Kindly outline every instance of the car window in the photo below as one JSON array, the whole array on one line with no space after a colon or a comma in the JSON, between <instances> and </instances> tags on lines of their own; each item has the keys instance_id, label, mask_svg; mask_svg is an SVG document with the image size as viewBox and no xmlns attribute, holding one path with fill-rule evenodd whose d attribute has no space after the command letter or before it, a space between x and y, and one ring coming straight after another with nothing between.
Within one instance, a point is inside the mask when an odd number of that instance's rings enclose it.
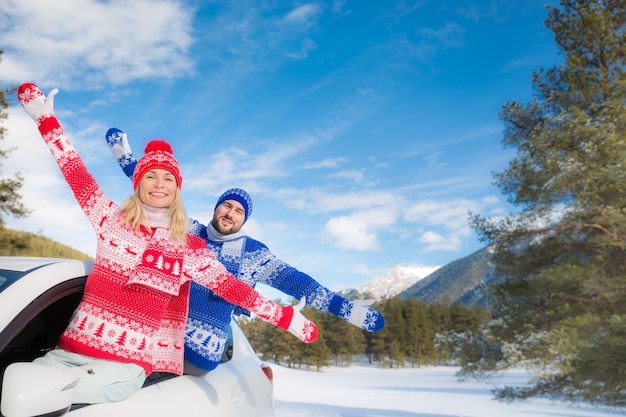
<instances>
[{"instance_id":1,"label":"car window","mask_svg":"<svg viewBox=\"0 0 626 417\"><path fill-rule=\"evenodd\" d=\"M228 329L226 345L224 350L222 356L220 363L228 362L228 361L232 359L233 351L233 336L231 324L229 324Z\"/></svg>"},{"instance_id":2,"label":"car window","mask_svg":"<svg viewBox=\"0 0 626 417\"><path fill-rule=\"evenodd\" d=\"M24 275L24 272L11 271L5 270L0 270L0 292L7 288L22 276Z\"/></svg>"},{"instance_id":3,"label":"car window","mask_svg":"<svg viewBox=\"0 0 626 417\"><path fill-rule=\"evenodd\" d=\"M81 299L85 281L85 277L68 281L55 287L38 297L17 316L11 322L0 334L0 381L4 375L4 371L9 364L16 362L28 362L44 354L55 347L59 337L66 327L73 312Z\"/></svg>"},{"instance_id":4,"label":"car window","mask_svg":"<svg viewBox=\"0 0 626 417\"><path fill-rule=\"evenodd\" d=\"M61 288L53 288L38 298L15 318L0 335L0 369L4 369L10 363L18 361L30 361L55 347L59 336L67 326L73 312L81 299L84 280L79 280L69 287L65 285Z\"/></svg>"}]
</instances>

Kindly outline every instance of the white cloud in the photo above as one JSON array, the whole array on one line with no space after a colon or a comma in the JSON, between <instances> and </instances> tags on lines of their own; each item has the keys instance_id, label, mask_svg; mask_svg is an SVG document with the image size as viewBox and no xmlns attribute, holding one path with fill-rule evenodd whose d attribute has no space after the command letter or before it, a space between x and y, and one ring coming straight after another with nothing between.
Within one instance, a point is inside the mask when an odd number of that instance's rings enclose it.
<instances>
[{"instance_id":1,"label":"white cloud","mask_svg":"<svg viewBox=\"0 0 626 417\"><path fill-rule=\"evenodd\" d=\"M187 54L192 42L191 36L193 11L185 8L178 2L165 0L113 0L105 2L93 0L4 0L0 5L0 18L3 22L3 27L0 31L3 41L2 81L18 83L26 79L35 80L41 85L52 85L65 88L97 88L110 84L120 84L139 79L154 78L170 78L193 70L193 62Z\"/></svg>"},{"instance_id":2,"label":"white cloud","mask_svg":"<svg viewBox=\"0 0 626 417\"><path fill-rule=\"evenodd\" d=\"M404 221L422 226L426 231L419 236L418 241L427 245L422 250L423 252L459 250L462 246L462 240L472 234L473 230L469 223L469 212L480 213L491 204L495 204L499 201L488 198L480 200L458 199L437 201L433 200L416 202L404 212Z\"/></svg>"},{"instance_id":3,"label":"white cloud","mask_svg":"<svg viewBox=\"0 0 626 417\"><path fill-rule=\"evenodd\" d=\"M431 51L435 48L461 47L463 43L463 36L464 29L455 23L447 22L442 28L438 29L427 28L427 27L417 30L416 34L422 39L421 46Z\"/></svg>"},{"instance_id":4,"label":"white cloud","mask_svg":"<svg viewBox=\"0 0 626 417\"><path fill-rule=\"evenodd\" d=\"M439 234L432 231L427 231L421 236L420 241L425 243L432 244L440 244L444 242L445 242L445 238Z\"/></svg>"},{"instance_id":5,"label":"white cloud","mask_svg":"<svg viewBox=\"0 0 626 417\"><path fill-rule=\"evenodd\" d=\"M339 179L346 179L351 181L352 182L360 182L364 179L364 174L363 170L362 170L352 169L354 170L339 171L335 174L332 176Z\"/></svg>"},{"instance_id":6,"label":"white cloud","mask_svg":"<svg viewBox=\"0 0 626 417\"><path fill-rule=\"evenodd\" d=\"M345 6L346 2L345 0L335 0L333 3L332 8L332 12L335 13L342 13Z\"/></svg>"},{"instance_id":7,"label":"white cloud","mask_svg":"<svg viewBox=\"0 0 626 417\"><path fill-rule=\"evenodd\" d=\"M335 168L347 162L347 158L327 158L317 162L311 162L303 165L303 169L314 169L331 168Z\"/></svg>"},{"instance_id":8,"label":"white cloud","mask_svg":"<svg viewBox=\"0 0 626 417\"><path fill-rule=\"evenodd\" d=\"M287 206L315 213L324 212L331 212L361 209L366 210L377 207L386 207L397 204L399 198L393 191L379 190L364 190L357 192L334 193L325 191L319 188L310 188L306 189L286 189L278 190L274 196L280 200Z\"/></svg>"},{"instance_id":9,"label":"white cloud","mask_svg":"<svg viewBox=\"0 0 626 417\"><path fill-rule=\"evenodd\" d=\"M298 7L290 11L284 18L285 22L295 24L305 24L316 18L320 14L321 10L319 6L314 4L307 4Z\"/></svg>"},{"instance_id":10,"label":"white cloud","mask_svg":"<svg viewBox=\"0 0 626 417\"><path fill-rule=\"evenodd\" d=\"M426 244L426 247L422 250L425 252L431 252L437 250L449 251L454 250L458 250L461 246L461 242L458 235L453 235L446 237L433 231L428 231L423 233L419 240L421 242Z\"/></svg>"},{"instance_id":11,"label":"white cloud","mask_svg":"<svg viewBox=\"0 0 626 417\"><path fill-rule=\"evenodd\" d=\"M351 249L363 251L376 250L380 247L375 234L370 231L367 224L354 218L344 216L332 218L326 223L325 229L332 238L336 247L343 249Z\"/></svg>"},{"instance_id":12,"label":"white cloud","mask_svg":"<svg viewBox=\"0 0 626 417\"><path fill-rule=\"evenodd\" d=\"M454 199L438 201L433 200L427 201L421 201L414 204L407 209L404 214L404 219L408 222L413 222L422 224L443 226L448 229L456 231L459 235L466 236L472 233L468 223L468 216L470 211L475 212L480 212L483 207L482 202L465 199Z\"/></svg>"},{"instance_id":13,"label":"white cloud","mask_svg":"<svg viewBox=\"0 0 626 417\"><path fill-rule=\"evenodd\" d=\"M481 212L490 205L498 203L497 199L489 198L474 200L469 199L421 200L414 202L407 201L407 194L399 190L363 190L357 193L330 193L317 188L299 189L280 189L272 194L286 206L314 214L327 213L347 213L332 218L325 223L324 229L335 247L360 251L369 251L381 249L382 242L390 238L402 239L413 238L424 246L415 249L423 252L460 250L464 239L474 233L468 222L469 212Z\"/></svg>"},{"instance_id":14,"label":"white cloud","mask_svg":"<svg viewBox=\"0 0 626 417\"><path fill-rule=\"evenodd\" d=\"M310 52L317 49L318 45L308 37L301 42L300 49L296 52L292 52L285 54L289 58L299 60L303 60L307 58Z\"/></svg>"},{"instance_id":15,"label":"white cloud","mask_svg":"<svg viewBox=\"0 0 626 417\"><path fill-rule=\"evenodd\" d=\"M381 230L389 230L391 226L397 222L397 216L393 211L383 207L357 211L347 216L343 216L332 218L326 223L325 228L326 232L331 236L334 246L343 249L351 249L361 251L374 251L380 249L380 243L377 236L377 232Z\"/></svg>"},{"instance_id":16,"label":"white cloud","mask_svg":"<svg viewBox=\"0 0 626 417\"><path fill-rule=\"evenodd\" d=\"M256 188L255 183L262 180L283 178L289 174L288 164L293 156L304 152L314 144L316 140L309 138L304 138L291 144L279 144L263 142L258 142L250 148L246 149L236 148L230 148L219 151L206 152L184 166L186 180L186 190L202 195L219 193L235 185L244 188L249 192L253 192Z\"/></svg>"},{"instance_id":17,"label":"white cloud","mask_svg":"<svg viewBox=\"0 0 626 417\"><path fill-rule=\"evenodd\" d=\"M440 266L432 266L419 265L415 266L398 266L398 268L402 270L408 274L415 275L423 278L428 276L433 272L440 268Z\"/></svg>"},{"instance_id":18,"label":"white cloud","mask_svg":"<svg viewBox=\"0 0 626 417\"><path fill-rule=\"evenodd\" d=\"M486 196L480 201L486 205L494 204L498 204L499 202L499 201L498 197L494 196Z\"/></svg>"}]
</instances>

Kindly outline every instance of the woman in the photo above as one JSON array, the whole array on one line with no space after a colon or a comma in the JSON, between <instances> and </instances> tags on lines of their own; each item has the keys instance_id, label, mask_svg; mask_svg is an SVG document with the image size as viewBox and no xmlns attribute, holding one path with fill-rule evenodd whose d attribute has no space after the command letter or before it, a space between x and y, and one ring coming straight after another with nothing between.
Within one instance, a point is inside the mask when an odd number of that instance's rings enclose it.
<instances>
[{"instance_id":1,"label":"woman","mask_svg":"<svg viewBox=\"0 0 626 417\"><path fill-rule=\"evenodd\" d=\"M80 379L73 400L77 403L97 403L123 400L140 389L147 375L156 370L181 374L183 367L183 345L190 281L194 281L212 290L229 301L256 313L269 323L290 331L306 343L317 339L317 327L299 313L302 303L294 308L280 306L262 297L249 286L228 273L207 248L203 240L187 234L188 219L180 196L182 177L180 167L168 143L160 140L150 142L143 157L138 161L133 179L134 193L121 207L106 197L83 163L53 113L53 100L58 90L53 89L47 99L35 84L22 84L18 90L18 98L25 110L35 121L43 138L97 235L97 250L93 268L87 280L83 297L55 349L36 362L69 368Z\"/></svg>"}]
</instances>

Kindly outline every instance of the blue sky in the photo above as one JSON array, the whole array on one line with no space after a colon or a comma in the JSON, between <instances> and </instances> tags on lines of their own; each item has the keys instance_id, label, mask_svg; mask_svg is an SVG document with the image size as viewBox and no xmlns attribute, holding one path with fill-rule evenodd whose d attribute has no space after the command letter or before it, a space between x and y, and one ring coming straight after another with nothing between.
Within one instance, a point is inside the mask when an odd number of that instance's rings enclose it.
<instances>
[{"instance_id":1,"label":"blue sky","mask_svg":"<svg viewBox=\"0 0 626 417\"><path fill-rule=\"evenodd\" d=\"M244 187L253 196L254 210L244 230L267 245L279 257L333 289L353 288L398 266L425 271L471 254L483 246L468 224L468 211L496 218L515 210L493 184L492 172L503 170L514 154L500 145L504 126L498 115L504 103L514 100L526 104L531 97L531 72L560 62L552 33L544 27L546 1L427 1L308 1L42 0L4 0L0 5L0 49L5 50L0 67L0 83L6 86L35 81L46 92L57 87L56 114L87 165L107 195L120 202L131 193L131 185L111 158L103 137L110 126L125 130L138 157L149 139L161 137L171 142L183 169L183 195L190 217L209 222L216 199L227 187ZM16 147L9 159L2 162L2 176L19 172L24 176L23 201L33 212L28 219L5 219L9 227L38 233L93 255L96 239L31 121L15 100L3 125L9 130L2 147Z\"/></svg>"}]
</instances>

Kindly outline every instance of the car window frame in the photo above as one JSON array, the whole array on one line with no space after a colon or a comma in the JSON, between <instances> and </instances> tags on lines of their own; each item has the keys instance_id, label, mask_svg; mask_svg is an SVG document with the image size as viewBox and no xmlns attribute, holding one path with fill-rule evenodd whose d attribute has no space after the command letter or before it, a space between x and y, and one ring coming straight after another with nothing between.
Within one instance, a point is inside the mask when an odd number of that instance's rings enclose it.
<instances>
[{"instance_id":1,"label":"car window frame","mask_svg":"<svg viewBox=\"0 0 626 417\"><path fill-rule=\"evenodd\" d=\"M47 308L67 297L83 292L87 276L83 276L67 280L54 286L38 296L21 311L0 333L0 355L8 353L4 351L11 342L20 335L23 330L41 313Z\"/></svg>"}]
</instances>

